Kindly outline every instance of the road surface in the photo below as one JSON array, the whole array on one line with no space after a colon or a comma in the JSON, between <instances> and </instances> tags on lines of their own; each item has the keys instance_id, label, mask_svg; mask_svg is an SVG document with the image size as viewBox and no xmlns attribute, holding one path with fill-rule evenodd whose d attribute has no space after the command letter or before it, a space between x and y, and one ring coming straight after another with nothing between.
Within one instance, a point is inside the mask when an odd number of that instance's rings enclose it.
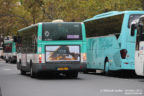
<instances>
[{"instance_id":1,"label":"road surface","mask_svg":"<svg viewBox=\"0 0 144 96\"><path fill-rule=\"evenodd\" d=\"M78 79L69 79L63 76L56 76L58 77L52 76L41 76L38 78L32 78L28 75L20 75L20 72L16 69L16 65L14 64L7 64L3 61L1 59L0 64L0 87L1 91L0 92L0 96L2 92L2 96L144 96L144 78L140 77L134 77L130 78L122 77L116 76L118 77L100 75L98 74L86 74L80 73Z\"/></svg>"}]
</instances>

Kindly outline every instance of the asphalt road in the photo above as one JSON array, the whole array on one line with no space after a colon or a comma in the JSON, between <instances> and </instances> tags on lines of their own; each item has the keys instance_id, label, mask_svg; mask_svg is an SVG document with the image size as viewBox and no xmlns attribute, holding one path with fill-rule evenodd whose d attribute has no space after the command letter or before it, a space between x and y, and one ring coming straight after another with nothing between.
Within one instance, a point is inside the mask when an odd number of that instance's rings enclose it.
<instances>
[{"instance_id":1,"label":"asphalt road","mask_svg":"<svg viewBox=\"0 0 144 96\"><path fill-rule=\"evenodd\" d=\"M57 76L59 77L51 76L42 76L38 78L32 78L28 76L30 75L20 75L20 72L16 69L16 65L14 64L7 64L3 61L0 61L0 88L1 86L0 96L2 92L2 96L144 96L144 78L140 77L131 77L131 78L115 76L107 76L96 74L84 74L80 73L78 79L69 79L63 76Z\"/></svg>"}]
</instances>

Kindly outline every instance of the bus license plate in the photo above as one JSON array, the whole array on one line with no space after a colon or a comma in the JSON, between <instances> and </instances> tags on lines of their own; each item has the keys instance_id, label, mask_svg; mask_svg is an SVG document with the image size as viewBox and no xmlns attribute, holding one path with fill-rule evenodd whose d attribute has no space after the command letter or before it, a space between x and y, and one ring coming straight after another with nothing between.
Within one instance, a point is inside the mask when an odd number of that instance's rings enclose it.
<instances>
[{"instance_id":1,"label":"bus license plate","mask_svg":"<svg viewBox=\"0 0 144 96\"><path fill-rule=\"evenodd\" d=\"M66 71L70 69L67 67L60 67L56 69L59 71Z\"/></svg>"}]
</instances>

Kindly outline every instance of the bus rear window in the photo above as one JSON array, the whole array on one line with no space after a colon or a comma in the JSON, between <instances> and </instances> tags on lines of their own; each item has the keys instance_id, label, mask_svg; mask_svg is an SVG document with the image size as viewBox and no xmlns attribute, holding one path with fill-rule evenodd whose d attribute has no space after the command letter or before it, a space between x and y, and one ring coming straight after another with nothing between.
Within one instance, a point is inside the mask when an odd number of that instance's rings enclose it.
<instances>
[{"instance_id":1,"label":"bus rear window","mask_svg":"<svg viewBox=\"0 0 144 96\"><path fill-rule=\"evenodd\" d=\"M82 40L82 36L81 25L80 23L44 23L43 26L43 36L42 36L44 41L59 40Z\"/></svg>"},{"instance_id":2,"label":"bus rear window","mask_svg":"<svg viewBox=\"0 0 144 96\"><path fill-rule=\"evenodd\" d=\"M8 53L6 52L12 52L12 44L10 43L8 44L4 44L4 52Z\"/></svg>"},{"instance_id":3,"label":"bus rear window","mask_svg":"<svg viewBox=\"0 0 144 96\"><path fill-rule=\"evenodd\" d=\"M128 28L130 28L130 25L132 22L133 21L139 18L140 18L140 16L144 15L144 14L133 14L131 15L130 15L128 23Z\"/></svg>"}]
</instances>

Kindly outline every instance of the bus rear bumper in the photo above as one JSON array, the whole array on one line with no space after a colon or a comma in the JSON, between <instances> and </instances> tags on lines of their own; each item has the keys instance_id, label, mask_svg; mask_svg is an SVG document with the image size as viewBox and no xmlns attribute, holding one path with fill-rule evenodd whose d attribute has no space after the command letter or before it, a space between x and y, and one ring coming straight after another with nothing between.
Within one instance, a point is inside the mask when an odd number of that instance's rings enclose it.
<instances>
[{"instance_id":1,"label":"bus rear bumper","mask_svg":"<svg viewBox=\"0 0 144 96\"><path fill-rule=\"evenodd\" d=\"M135 66L133 62L130 62L126 63L128 62L123 62L121 66L121 70L135 70Z\"/></svg>"},{"instance_id":2,"label":"bus rear bumper","mask_svg":"<svg viewBox=\"0 0 144 96\"><path fill-rule=\"evenodd\" d=\"M17 61L17 56L13 56L11 57L12 61L12 62L16 63Z\"/></svg>"},{"instance_id":3,"label":"bus rear bumper","mask_svg":"<svg viewBox=\"0 0 144 96\"><path fill-rule=\"evenodd\" d=\"M40 63L41 64L37 63L34 63L33 66L33 70L35 73L42 72L60 72L75 71L80 72L85 71L86 67L86 63L74 64L54 64Z\"/></svg>"}]
</instances>

